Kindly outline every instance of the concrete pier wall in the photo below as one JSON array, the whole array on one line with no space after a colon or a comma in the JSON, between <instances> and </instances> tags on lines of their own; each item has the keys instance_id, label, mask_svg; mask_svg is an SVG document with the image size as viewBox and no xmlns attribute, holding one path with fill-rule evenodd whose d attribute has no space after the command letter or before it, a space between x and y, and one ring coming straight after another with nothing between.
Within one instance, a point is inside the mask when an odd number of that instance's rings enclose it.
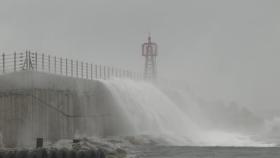
<instances>
[{"instance_id":1,"label":"concrete pier wall","mask_svg":"<svg viewBox=\"0 0 280 158\"><path fill-rule=\"evenodd\" d=\"M114 114L113 105L113 100L110 95L99 81L95 80L90 80L78 79L45 73L29 71L22 71L22 72L0 75L0 132L3 136L3 142L6 147L27 146L34 146L35 140L36 138L41 137L49 141L56 141L60 139L70 139L74 138L75 134L82 135L93 135L100 136L105 135L111 132L108 122L112 122Z\"/></svg>"}]
</instances>

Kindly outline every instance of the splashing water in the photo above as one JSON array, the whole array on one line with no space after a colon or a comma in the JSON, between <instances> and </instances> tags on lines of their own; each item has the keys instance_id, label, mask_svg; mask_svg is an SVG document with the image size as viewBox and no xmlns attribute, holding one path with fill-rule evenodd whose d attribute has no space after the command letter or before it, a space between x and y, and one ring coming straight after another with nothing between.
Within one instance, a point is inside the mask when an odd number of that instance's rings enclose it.
<instances>
[{"instance_id":1,"label":"splashing water","mask_svg":"<svg viewBox=\"0 0 280 158\"><path fill-rule=\"evenodd\" d=\"M253 140L248 136L237 133L233 133L217 130L211 130L201 127L188 117L187 113L183 112L167 95L154 85L152 83L131 81L132 80L116 80L101 81L110 92L115 100L115 105L119 109L120 115L122 115L126 121L125 129L122 135L135 136L139 136L144 135L156 138L159 138L173 145L197 145L201 146L205 145L216 146L267 146L267 144L261 143Z\"/></svg>"}]
</instances>

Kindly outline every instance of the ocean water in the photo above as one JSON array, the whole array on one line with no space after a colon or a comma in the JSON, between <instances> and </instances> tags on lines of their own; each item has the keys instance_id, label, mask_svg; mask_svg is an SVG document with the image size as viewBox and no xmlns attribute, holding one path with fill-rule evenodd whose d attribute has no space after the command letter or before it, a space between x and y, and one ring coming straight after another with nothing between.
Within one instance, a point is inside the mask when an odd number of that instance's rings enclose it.
<instances>
[{"instance_id":1,"label":"ocean water","mask_svg":"<svg viewBox=\"0 0 280 158\"><path fill-rule=\"evenodd\" d=\"M255 147L221 146L171 146L154 144L154 141L148 139L143 137L139 138L132 137L118 138L105 138L90 137L88 138L82 138L80 146L84 149L92 149L101 148L109 154L107 156L111 158L121 158L119 157L128 158L280 158L280 147ZM49 146L51 148L66 148L71 149L72 145L71 140L63 140Z\"/></svg>"},{"instance_id":2,"label":"ocean water","mask_svg":"<svg viewBox=\"0 0 280 158\"><path fill-rule=\"evenodd\" d=\"M280 158L280 148L276 147L194 147L184 146L180 147L172 146L137 146L131 154L132 155L139 158Z\"/></svg>"}]
</instances>

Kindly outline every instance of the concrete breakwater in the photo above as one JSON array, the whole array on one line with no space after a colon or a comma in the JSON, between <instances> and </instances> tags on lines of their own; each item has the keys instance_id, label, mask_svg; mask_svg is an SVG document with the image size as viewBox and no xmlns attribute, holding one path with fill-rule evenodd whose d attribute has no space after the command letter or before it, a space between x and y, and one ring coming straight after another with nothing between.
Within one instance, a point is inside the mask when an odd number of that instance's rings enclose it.
<instances>
[{"instance_id":1,"label":"concrete breakwater","mask_svg":"<svg viewBox=\"0 0 280 158\"><path fill-rule=\"evenodd\" d=\"M94 149L88 150L78 150L58 149L35 149L33 150L0 150L0 158L106 158L105 153L104 151L99 149L97 150L92 150Z\"/></svg>"},{"instance_id":2,"label":"concrete breakwater","mask_svg":"<svg viewBox=\"0 0 280 158\"><path fill-rule=\"evenodd\" d=\"M86 80L45 73L30 71L23 71L4 75L0 75L0 132L2 136L4 146L9 148L34 147L35 138L44 138L44 140L51 142L55 142L61 139L73 139L75 135L87 135L101 137L108 135L121 127L115 127L114 122L119 116L115 114L115 107L111 96L99 80Z\"/></svg>"}]
</instances>

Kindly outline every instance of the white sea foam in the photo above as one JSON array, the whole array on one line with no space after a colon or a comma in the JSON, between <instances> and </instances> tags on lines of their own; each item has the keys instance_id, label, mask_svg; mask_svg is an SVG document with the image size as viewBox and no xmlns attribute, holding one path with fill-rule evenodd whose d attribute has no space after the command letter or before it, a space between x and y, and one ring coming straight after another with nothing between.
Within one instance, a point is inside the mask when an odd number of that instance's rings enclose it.
<instances>
[{"instance_id":1,"label":"white sea foam","mask_svg":"<svg viewBox=\"0 0 280 158\"><path fill-rule=\"evenodd\" d=\"M197 124L184 112L167 95L154 85L152 83L131 81L132 80L112 80L108 81L101 81L109 90L115 100L115 105L119 109L118 112L127 120L122 126L126 128L122 134L122 135L133 136L138 136L145 135L154 138L160 139L173 145L198 145L205 146L203 145L218 146L265 146L270 145L253 140L250 136L240 133L232 132L228 132L218 129L208 129ZM119 122L119 124L123 124L125 122Z\"/></svg>"}]
</instances>

